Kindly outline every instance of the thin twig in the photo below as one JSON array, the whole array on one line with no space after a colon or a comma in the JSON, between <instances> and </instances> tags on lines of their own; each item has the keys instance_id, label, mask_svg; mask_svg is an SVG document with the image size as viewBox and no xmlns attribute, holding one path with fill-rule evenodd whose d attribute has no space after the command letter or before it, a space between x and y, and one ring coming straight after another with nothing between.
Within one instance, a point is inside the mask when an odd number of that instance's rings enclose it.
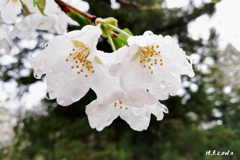
<instances>
[{"instance_id":1,"label":"thin twig","mask_svg":"<svg viewBox=\"0 0 240 160\"><path fill-rule=\"evenodd\" d=\"M65 13L66 9L70 9L75 11L76 12L80 14L91 21L92 22L94 23L97 17L83 12L68 4L60 0L55 0L55 1Z\"/></svg>"},{"instance_id":2,"label":"thin twig","mask_svg":"<svg viewBox=\"0 0 240 160\"><path fill-rule=\"evenodd\" d=\"M154 8L150 6L138 4L137 2L132 2L125 0L120 0L118 1L124 4L132 5L139 8L146 10L154 10Z\"/></svg>"}]
</instances>

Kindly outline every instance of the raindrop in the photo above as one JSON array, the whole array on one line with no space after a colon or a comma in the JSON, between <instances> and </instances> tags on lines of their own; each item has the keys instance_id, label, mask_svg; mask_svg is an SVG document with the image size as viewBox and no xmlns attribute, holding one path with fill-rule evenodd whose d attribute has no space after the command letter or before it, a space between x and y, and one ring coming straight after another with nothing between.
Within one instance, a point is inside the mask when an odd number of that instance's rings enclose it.
<instances>
[{"instance_id":1,"label":"raindrop","mask_svg":"<svg viewBox=\"0 0 240 160\"><path fill-rule=\"evenodd\" d=\"M170 82L167 86L169 89L171 86Z\"/></svg>"},{"instance_id":2,"label":"raindrop","mask_svg":"<svg viewBox=\"0 0 240 160\"><path fill-rule=\"evenodd\" d=\"M168 98L168 94L165 90L161 95L161 100L164 100Z\"/></svg>"},{"instance_id":3,"label":"raindrop","mask_svg":"<svg viewBox=\"0 0 240 160\"><path fill-rule=\"evenodd\" d=\"M53 73L53 72L52 68L49 68L47 72L48 73Z\"/></svg>"},{"instance_id":4,"label":"raindrop","mask_svg":"<svg viewBox=\"0 0 240 160\"><path fill-rule=\"evenodd\" d=\"M49 91L48 93L47 91L46 98L46 99L51 100L49 99L53 99L54 95L55 97L54 93L55 95L54 91Z\"/></svg>"},{"instance_id":5,"label":"raindrop","mask_svg":"<svg viewBox=\"0 0 240 160\"><path fill-rule=\"evenodd\" d=\"M167 113L169 112L167 107L164 106L164 112Z\"/></svg>"},{"instance_id":6,"label":"raindrop","mask_svg":"<svg viewBox=\"0 0 240 160\"><path fill-rule=\"evenodd\" d=\"M59 85L59 81L56 81L55 84L55 86Z\"/></svg>"},{"instance_id":7,"label":"raindrop","mask_svg":"<svg viewBox=\"0 0 240 160\"><path fill-rule=\"evenodd\" d=\"M134 39L132 36L128 38L128 42L131 43L135 40Z\"/></svg>"},{"instance_id":8,"label":"raindrop","mask_svg":"<svg viewBox=\"0 0 240 160\"><path fill-rule=\"evenodd\" d=\"M46 95L46 99L48 99L49 101L50 97L48 92Z\"/></svg>"},{"instance_id":9,"label":"raindrop","mask_svg":"<svg viewBox=\"0 0 240 160\"><path fill-rule=\"evenodd\" d=\"M78 101L80 97L79 98L80 92L79 88L75 88L75 90L73 90L70 96L72 101L76 102L77 101Z\"/></svg>"},{"instance_id":10,"label":"raindrop","mask_svg":"<svg viewBox=\"0 0 240 160\"><path fill-rule=\"evenodd\" d=\"M45 48L48 47L48 43L49 42L45 43Z\"/></svg>"},{"instance_id":11,"label":"raindrop","mask_svg":"<svg viewBox=\"0 0 240 160\"><path fill-rule=\"evenodd\" d=\"M140 47L144 47L148 45L147 44L145 40L141 40L138 44Z\"/></svg>"},{"instance_id":12,"label":"raindrop","mask_svg":"<svg viewBox=\"0 0 240 160\"><path fill-rule=\"evenodd\" d=\"M38 79L41 78L42 72L39 70L38 70L34 72L34 77Z\"/></svg>"},{"instance_id":13,"label":"raindrop","mask_svg":"<svg viewBox=\"0 0 240 160\"><path fill-rule=\"evenodd\" d=\"M188 63L192 64L192 60L190 56L186 56L186 58Z\"/></svg>"},{"instance_id":14,"label":"raindrop","mask_svg":"<svg viewBox=\"0 0 240 160\"><path fill-rule=\"evenodd\" d=\"M170 75L171 73L174 77L177 73L175 69L171 69L170 71Z\"/></svg>"},{"instance_id":15,"label":"raindrop","mask_svg":"<svg viewBox=\"0 0 240 160\"><path fill-rule=\"evenodd\" d=\"M162 88L166 88L166 80L165 82L164 80L160 82L161 89Z\"/></svg>"},{"instance_id":16,"label":"raindrop","mask_svg":"<svg viewBox=\"0 0 240 160\"><path fill-rule=\"evenodd\" d=\"M112 122L112 116L110 114L107 120L106 119L106 124L110 125Z\"/></svg>"},{"instance_id":17,"label":"raindrop","mask_svg":"<svg viewBox=\"0 0 240 160\"><path fill-rule=\"evenodd\" d=\"M75 79L74 75L73 77L72 75L70 78L71 81Z\"/></svg>"},{"instance_id":18,"label":"raindrop","mask_svg":"<svg viewBox=\"0 0 240 160\"><path fill-rule=\"evenodd\" d=\"M59 97L57 100L58 104L63 105L65 101L63 97Z\"/></svg>"},{"instance_id":19,"label":"raindrop","mask_svg":"<svg viewBox=\"0 0 240 160\"><path fill-rule=\"evenodd\" d=\"M179 63L179 60L176 58L174 59L177 64Z\"/></svg>"},{"instance_id":20,"label":"raindrop","mask_svg":"<svg viewBox=\"0 0 240 160\"><path fill-rule=\"evenodd\" d=\"M41 58L39 67L42 71L43 70L46 68L46 63L47 65L46 60L47 59L42 59Z\"/></svg>"},{"instance_id":21,"label":"raindrop","mask_svg":"<svg viewBox=\"0 0 240 160\"><path fill-rule=\"evenodd\" d=\"M153 35L153 32L151 31L145 31L143 35L145 36L148 35L146 36L150 35Z\"/></svg>"}]
</instances>

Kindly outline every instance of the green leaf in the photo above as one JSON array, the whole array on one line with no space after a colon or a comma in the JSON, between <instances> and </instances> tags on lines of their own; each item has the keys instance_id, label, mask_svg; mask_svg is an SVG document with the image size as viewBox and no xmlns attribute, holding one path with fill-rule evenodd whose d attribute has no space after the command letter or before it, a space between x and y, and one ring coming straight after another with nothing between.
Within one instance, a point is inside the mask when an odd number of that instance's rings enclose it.
<instances>
[{"instance_id":1,"label":"green leaf","mask_svg":"<svg viewBox=\"0 0 240 160\"><path fill-rule=\"evenodd\" d=\"M104 24L110 24L116 27L118 27L118 20L112 17L108 17L110 18L105 18L104 20Z\"/></svg>"},{"instance_id":2,"label":"green leaf","mask_svg":"<svg viewBox=\"0 0 240 160\"><path fill-rule=\"evenodd\" d=\"M128 34L133 36L132 32L127 28L123 29L123 31L127 33L128 33Z\"/></svg>"},{"instance_id":3,"label":"green leaf","mask_svg":"<svg viewBox=\"0 0 240 160\"><path fill-rule=\"evenodd\" d=\"M34 0L34 6L37 6L41 14L46 16L44 12L44 11L46 4L46 0Z\"/></svg>"},{"instance_id":4,"label":"green leaf","mask_svg":"<svg viewBox=\"0 0 240 160\"><path fill-rule=\"evenodd\" d=\"M66 14L75 21L81 26L83 27L83 26L87 25L92 24L92 22L75 11L72 10Z\"/></svg>"},{"instance_id":5,"label":"green leaf","mask_svg":"<svg viewBox=\"0 0 240 160\"><path fill-rule=\"evenodd\" d=\"M221 1L222 0L212 0L213 3L217 3Z\"/></svg>"},{"instance_id":6,"label":"green leaf","mask_svg":"<svg viewBox=\"0 0 240 160\"><path fill-rule=\"evenodd\" d=\"M113 37L113 41L116 47L116 49L118 49L124 46L128 46L126 34L125 36L123 33L119 33L118 37L114 38ZM133 35L131 31L129 29L125 28L125 29L122 30L130 35Z\"/></svg>"},{"instance_id":7,"label":"green leaf","mask_svg":"<svg viewBox=\"0 0 240 160\"><path fill-rule=\"evenodd\" d=\"M115 45L116 49L118 49L124 46L128 45L127 40L125 37L121 36L120 37L120 33L119 36L115 38L112 38L113 41Z\"/></svg>"}]
</instances>

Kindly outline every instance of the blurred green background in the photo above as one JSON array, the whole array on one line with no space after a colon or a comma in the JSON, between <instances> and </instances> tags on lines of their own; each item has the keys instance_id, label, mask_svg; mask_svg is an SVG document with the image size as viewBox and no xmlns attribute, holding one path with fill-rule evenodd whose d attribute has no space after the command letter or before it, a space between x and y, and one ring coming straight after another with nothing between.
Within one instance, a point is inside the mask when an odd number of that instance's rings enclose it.
<instances>
[{"instance_id":1,"label":"blurred green background","mask_svg":"<svg viewBox=\"0 0 240 160\"><path fill-rule=\"evenodd\" d=\"M211 29L209 39L206 41L200 38L197 40L192 39L188 31L188 24L203 15L213 16L215 9L215 4L211 3L204 3L204 5L196 7L190 2L188 8L175 8L169 9L161 5L163 0L141 0L137 1L138 5L132 4L127 4L120 2L121 8L112 11L109 0L88 0L91 7L89 13L103 18L110 17L114 17L119 20L119 28L129 28L134 35L139 35L148 30L152 30L155 34L170 35L174 37L178 40L180 46L185 50L187 55L195 55L200 59L193 65L196 75L193 79L182 75L183 87L182 95L170 97L167 101L160 101L167 106L169 110L169 114L165 114L163 121L157 121L153 115L148 130L141 132L134 131L128 126L126 122L118 118L111 125L100 132L90 128L85 111L85 106L95 99L96 95L93 91L89 91L87 95L79 101L67 107L58 106L54 100L44 100L37 106L43 108L48 112L43 114L30 111L19 117L17 124L14 128L14 137L11 144L6 146L2 146L0 150L0 159L3 160L236 160L240 159L240 123L238 120L240 115L239 106L239 84L236 84L236 79L228 74L238 63L234 60L233 56L240 56L240 53L230 44L223 50L218 49L218 35L214 28ZM24 93L28 92L28 87L39 80L35 79L32 72L27 76L20 76L21 70L26 69L24 62L30 53L43 48L43 44L47 41L44 37L45 32L39 32L37 47L32 49L22 48L20 54L14 56L19 60L7 65L1 64L0 77L3 82L16 81L18 89L17 92L20 98ZM225 151L230 150L235 155L221 156L210 156L205 153L210 150ZM109 45L102 38L98 45L98 49L111 52ZM21 40L18 39L14 41L21 48ZM69 31L78 28L70 26ZM226 92L227 88L231 88L231 92ZM208 68L203 71L203 67ZM210 59L211 63L207 63Z\"/></svg>"}]
</instances>

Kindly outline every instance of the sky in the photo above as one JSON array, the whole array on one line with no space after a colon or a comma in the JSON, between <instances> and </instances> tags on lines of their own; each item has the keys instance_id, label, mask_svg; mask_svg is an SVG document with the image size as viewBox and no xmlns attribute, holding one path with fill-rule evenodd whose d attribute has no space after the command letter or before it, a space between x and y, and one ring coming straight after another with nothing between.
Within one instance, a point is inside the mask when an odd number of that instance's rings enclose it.
<instances>
[{"instance_id":1,"label":"sky","mask_svg":"<svg viewBox=\"0 0 240 160\"><path fill-rule=\"evenodd\" d=\"M207 39L209 35L209 28L214 27L220 35L219 39L220 49L224 49L227 44L230 43L233 45L240 51L240 17L239 19L240 11L240 0L222 0L222 1L216 4L216 12L213 17L209 18L208 16L202 16L198 18L193 22L190 23L188 27L189 27L189 31L194 39L198 39L200 37L204 39ZM171 8L178 7L183 7L187 5L189 1L190 0L166 0L167 6L167 7ZM211 0L194 0L194 4L201 5L202 2L211 2Z\"/></svg>"}]
</instances>

